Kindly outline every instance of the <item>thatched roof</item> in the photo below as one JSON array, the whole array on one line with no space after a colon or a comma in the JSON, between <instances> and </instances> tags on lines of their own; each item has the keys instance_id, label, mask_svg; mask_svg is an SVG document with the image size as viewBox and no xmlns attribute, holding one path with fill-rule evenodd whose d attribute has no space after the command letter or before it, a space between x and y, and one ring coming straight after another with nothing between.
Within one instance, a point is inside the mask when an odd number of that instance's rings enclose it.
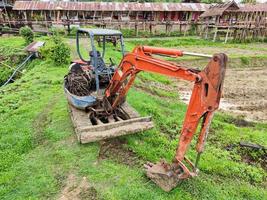
<instances>
[{"instance_id":1,"label":"thatched roof","mask_svg":"<svg viewBox=\"0 0 267 200\"><path fill-rule=\"evenodd\" d=\"M220 4L212 5L208 10L203 13L200 17L204 17L221 16L225 11L232 10L238 10L239 8L239 7L236 3L235 1L231 1L223 4Z\"/></svg>"}]
</instances>

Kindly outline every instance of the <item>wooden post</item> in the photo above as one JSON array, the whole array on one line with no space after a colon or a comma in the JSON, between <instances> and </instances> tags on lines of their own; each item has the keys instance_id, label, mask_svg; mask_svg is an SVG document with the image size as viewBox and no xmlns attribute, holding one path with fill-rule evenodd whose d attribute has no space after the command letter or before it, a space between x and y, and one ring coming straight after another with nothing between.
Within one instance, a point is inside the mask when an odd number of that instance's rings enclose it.
<instances>
[{"instance_id":1,"label":"wooden post","mask_svg":"<svg viewBox=\"0 0 267 200\"><path fill-rule=\"evenodd\" d=\"M59 23L60 19L60 10L58 10L57 13L57 23Z\"/></svg>"},{"instance_id":2,"label":"wooden post","mask_svg":"<svg viewBox=\"0 0 267 200\"><path fill-rule=\"evenodd\" d=\"M152 31L152 23L150 21L149 25L149 29L151 36L153 32Z\"/></svg>"},{"instance_id":3,"label":"wooden post","mask_svg":"<svg viewBox=\"0 0 267 200\"><path fill-rule=\"evenodd\" d=\"M209 23L206 27L205 34L205 39L208 39L209 25Z\"/></svg>"},{"instance_id":4,"label":"wooden post","mask_svg":"<svg viewBox=\"0 0 267 200\"><path fill-rule=\"evenodd\" d=\"M146 23L147 22L143 21L143 31L146 31Z\"/></svg>"},{"instance_id":5,"label":"wooden post","mask_svg":"<svg viewBox=\"0 0 267 200\"><path fill-rule=\"evenodd\" d=\"M229 25L228 27L225 39L224 43L227 43L229 33L230 29Z\"/></svg>"},{"instance_id":6,"label":"wooden post","mask_svg":"<svg viewBox=\"0 0 267 200\"><path fill-rule=\"evenodd\" d=\"M28 20L26 11L23 12L25 17L26 23Z\"/></svg>"},{"instance_id":7,"label":"wooden post","mask_svg":"<svg viewBox=\"0 0 267 200\"><path fill-rule=\"evenodd\" d=\"M138 22L135 22L135 35L138 36Z\"/></svg>"},{"instance_id":8,"label":"wooden post","mask_svg":"<svg viewBox=\"0 0 267 200\"><path fill-rule=\"evenodd\" d=\"M218 28L218 26L216 26L215 29L213 40L214 43L216 40Z\"/></svg>"},{"instance_id":9,"label":"wooden post","mask_svg":"<svg viewBox=\"0 0 267 200\"><path fill-rule=\"evenodd\" d=\"M113 17L113 10L111 13L111 17L110 22L111 24Z\"/></svg>"},{"instance_id":10,"label":"wooden post","mask_svg":"<svg viewBox=\"0 0 267 200\"><path fill-rule=\"evenodd\" d=\"M93 19L93 23L94 23L96 14L96 11L94 11Z\"/></svg>"},{"instance_id":11,"label":"wooden post","mask_svg":"<svg viewBox=\"0 0 267 200\"><path fill-rule=\"evenodd\" d=\"M46 11L44 14L44 17L46 29L48 29L48 25Z\"/></svg>"}]
</instances>

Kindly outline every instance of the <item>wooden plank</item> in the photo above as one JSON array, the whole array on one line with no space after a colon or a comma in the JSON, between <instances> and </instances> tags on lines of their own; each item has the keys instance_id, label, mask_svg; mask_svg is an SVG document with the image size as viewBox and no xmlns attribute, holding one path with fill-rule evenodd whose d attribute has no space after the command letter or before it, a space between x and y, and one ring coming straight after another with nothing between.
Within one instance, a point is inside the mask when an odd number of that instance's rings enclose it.
<instances>
[{"instance_id":1,"label":"wooden plank","mask_svg":"<svg viewBox=\"0 0 267 200\"><path fill-rule=\"evenodd\" d=\"M137 122L133 124L129 124L124 126L121 126L107 130L103 131L93 131L89 133L90 132L81 132L80 135L80 142L82 143L86 143L98 141L110 138L112 138L120 136L127 135L139 132L153 128L154 126L152 121L148 122Z\"/></svg>"}]
</instances>

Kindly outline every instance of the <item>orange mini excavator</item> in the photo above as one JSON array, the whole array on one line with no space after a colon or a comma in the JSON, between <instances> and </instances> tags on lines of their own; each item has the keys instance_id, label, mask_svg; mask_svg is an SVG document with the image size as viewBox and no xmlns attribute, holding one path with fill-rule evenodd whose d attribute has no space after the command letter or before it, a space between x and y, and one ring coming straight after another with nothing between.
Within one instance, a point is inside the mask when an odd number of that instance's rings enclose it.
<instances>
[{"instance_id":1,"label":"orange mini excavator","mask_svg":"<svg viewBox=\"0 0 267 200\"><path fill-rule=\"evenodd\" d=\"M98 79L99 86L91 84L92 90L95 91L99 88L102 88L102 92L97 92L89 94L95 97L95 102L86 107L83 112L88 114L87 119L92 121L95 126L100 126L100 135L109 129L116 127L123 132L124 126L135 126L134 123L141 122L137 120L132 123L123 124L122 121L132 121L131 117L122 109L126 102L125 100L127 93L133 84L137 74L143 71L156 73L189 81L194 83L193 89L181 132L176 154L171 165L163 161L156 164L148 163L145 165L147 176L164 190L169 191L177 185L179 181L197 175L197 167L200 156L204 149L204 145L207 137L210 124L213 117L214 111L218 109L222 92L227 60L226 54L217 54L210 56L180 51L181 50L154 47L144 46L138 46L130 53L124 54L123 58L118 66L112 70L101 69L102 73L105 70L108 77L104 84L104 78ZM163 60L156 55L172 57L179 57L184 55L201 56L211 57L208 65L202 70L187 68L169 61ZM200 131L196 147L197 155L195 163L191 162L185 155L198 126L201 123ZM101 73L95 68L91 62L79 61L72 66L79 65L82 71L90 71L84 74L89 74L89 82L95 81L95 76ZM81 120L80 116L73 114L72 118L76 123L75 127L78 129L77 121ZM103 138L113 137L113 133L118 136L115 131ZM94 126L91 134L95 134L96 129ZM148 126L140 130L145 130L152 127ZM101 56L95 51L94 56ZM90 30L79 30L82 32L87 32ZM86 129L89 133L90 135L90 127ZM103 36L106 32L104 29ZM148 123L152 122L144 120ZM118 126L114 125L118 122ZM109 33L113 32L109 30Z\"/></svg>"}]
</instances>

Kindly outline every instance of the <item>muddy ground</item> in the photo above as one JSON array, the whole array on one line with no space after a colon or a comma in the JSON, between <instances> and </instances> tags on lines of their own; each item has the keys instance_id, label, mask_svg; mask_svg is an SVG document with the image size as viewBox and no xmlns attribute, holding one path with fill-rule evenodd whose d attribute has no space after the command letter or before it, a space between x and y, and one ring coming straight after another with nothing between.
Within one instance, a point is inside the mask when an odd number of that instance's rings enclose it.
<instances>
[{"instance_id":1,"label":"muddy ground","mask_svg":"<svg viewBox=\"0 0 267 200\"><path fill-rule=\"evenodd\" d=\"M254 121L267 122L267 67L263 68L254 68L232 69L227 68L226 74L223 92L223 97L220 106L220 110L224 112L224 111L229 112L235 115L243 116L246 120L250 121ZM180 97L182 101L188 103L192 86L187 82L182 81L178 80L176 86L177 84L178 91L180 91Z\"/></svg>"}]
</instances>

